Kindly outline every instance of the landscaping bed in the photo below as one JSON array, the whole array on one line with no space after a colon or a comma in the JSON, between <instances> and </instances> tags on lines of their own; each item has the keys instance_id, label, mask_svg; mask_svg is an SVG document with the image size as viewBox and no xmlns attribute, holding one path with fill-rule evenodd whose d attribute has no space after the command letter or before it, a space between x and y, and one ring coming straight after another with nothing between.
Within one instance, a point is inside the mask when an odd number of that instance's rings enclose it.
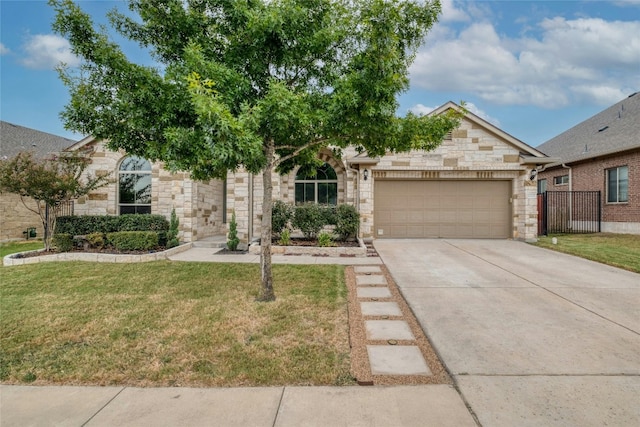
<instances>
[{"instance_id":1,"label":"landscaping bed","mask_svg":"<svg viewBox=\"0 0 640 427\"><path fill-rule=\"evenodd\" d=\"M281 245L274 239L271 248L271 253L281 255L296 255L350 257L367 257L367 249L363 241L359 239L356 241L333 241L334 246L320 247L315 239L302 239L292 238L287 245ZM249 253L257 255L260 254L260 242L254 242L249 247Z\"/></svg>"}]
</instances>

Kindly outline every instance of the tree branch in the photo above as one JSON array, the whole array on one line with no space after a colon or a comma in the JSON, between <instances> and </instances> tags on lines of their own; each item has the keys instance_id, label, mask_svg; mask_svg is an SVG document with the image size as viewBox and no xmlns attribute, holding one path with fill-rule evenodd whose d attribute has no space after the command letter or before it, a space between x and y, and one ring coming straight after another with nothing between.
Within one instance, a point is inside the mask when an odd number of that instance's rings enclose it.
<instances>
[{"instance_id":1,"label":"tree branch","mask_svg":"<svg viewBox=\"0 0 640 427\"><path fill-rule=\"evenodd\" d=\"M294 151L287 155L280 157L274 161L274 168L282 163L295 157L303 151L311 147L322 144L332 139L345 139L348 137L345 135L337 137L329 138L323 138L316 140L310 142L302 146L297 147L293 146L285 146L277 147L278 150L283 149L294 149Z\"/></svg>"}]
</instances>

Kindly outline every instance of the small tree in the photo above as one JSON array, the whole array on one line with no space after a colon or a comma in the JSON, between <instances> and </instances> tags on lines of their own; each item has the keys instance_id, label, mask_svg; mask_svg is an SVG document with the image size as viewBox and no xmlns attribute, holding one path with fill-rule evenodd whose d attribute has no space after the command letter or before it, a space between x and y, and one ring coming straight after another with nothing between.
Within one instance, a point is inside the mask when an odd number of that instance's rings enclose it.
<instances>
[{"instance_id":1,"label":"small tree","mask_svg":"<svg viewBox=\"0 0 640 427\"><path fill-rule=\"evenodd\" d=\"M52 236L60 209L63 204L73 200L109 183L108 175L100 176L94 176L88 175L83 181L82 176L90 160L75 153L66 153L62 156L55 156L42 160L34 159L32 152L23 152L9 160L0 161L0 192L19 194L24 207L40 216L45 232L44 244L46 250L50 250ZM25 198L30 198L36 201L36 208L28 207Z\"/></svg>"},{"instance_id":2,"label":"small tree","mask_svg":"<svg viewBox=\"0 0 640 427\"><path fill-rule=\"evenodd\" d=\"M167 247L170 248L175 247L179 245L178 235L179 231L179 220L175 212L175 207L171 213L169 229L167 233Z\"/></svg>"},{"instance_id":3,"label":"small tree","mask_svg":"<svg viewBox=\"0 0 640 427\"><path fill-rule=\"evenodd\" d=\"M232 214L232 218L230 224L230 229L229 229L227 245L229 250L236 251L239 243L239 239L237 233L237 223L236 221L235 210Z\"/></svg>"}]
</instances>

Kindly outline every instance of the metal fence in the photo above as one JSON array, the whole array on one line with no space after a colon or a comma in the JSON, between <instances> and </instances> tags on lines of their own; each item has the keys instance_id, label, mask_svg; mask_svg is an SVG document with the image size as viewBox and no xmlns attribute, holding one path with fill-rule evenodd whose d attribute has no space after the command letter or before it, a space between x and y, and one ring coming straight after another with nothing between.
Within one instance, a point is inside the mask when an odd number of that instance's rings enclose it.
<instances>
[{"instance_id":1,"label":"metal fence","mask_svg":"<svg viewBox=\"0 0 640 427\"><path fill-rule=\"evenodd\" d=\"M596 233L601 231L601 191L548 191L538 195L538 235L562 233L567 234L576 233Z\"/></svg>"}]
</instances>

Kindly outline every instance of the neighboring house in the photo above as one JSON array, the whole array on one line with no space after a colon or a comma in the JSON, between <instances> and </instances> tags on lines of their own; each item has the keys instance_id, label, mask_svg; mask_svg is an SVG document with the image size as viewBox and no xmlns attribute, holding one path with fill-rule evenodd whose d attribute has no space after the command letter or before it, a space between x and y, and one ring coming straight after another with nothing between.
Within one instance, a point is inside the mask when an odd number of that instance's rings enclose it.
<instances>
[{"instance_id":1,"label":"neighboring house","mask_svg":"<svg viewBox=\"0 0 640 427\"><path fill-rule=\"evenodd\" d=\"M601 191L601 214L602 224L601 231L608 232L640 234L640 93L634 93L628 97L537 147L540 151L561 161L547 165L538 175L538 191Z\"/></svg>"},{"instance_id":2,"label":"neighboring house","mask_svg":"<svg viewBox=\"0 0 640 427\"><path fill-rule=\"evenodd\" d=\"M0 121L0 159L12 158L20 152L33 152L36 158L41 159L62 151L76 142L72 140L3 121ZM43 236L43 227L39 216L26 208L20 200L19 196L14 194L0 193L0 241L20 239L26 237L23 233L28 228L35 227L39 237ZM35 209L35 202L29 198L26 204Z\"/></svg>"},{"instance_id":3,"label":"neighboring house","mask_svg":"<svg viewBox=\"0 0 640 427\"><path fill-rule=\"evenodd\" d=\"M551 162L545 155L469 112L458 127L434 152L416 151L404 154L389 154L379 158L370 158L347 148L341 158L335 158L329 150L319 156L326 163L313 175L299 168L284 176L274 176L274 197L289 203L312 202L335 204L347 203L356 206L361 216L360 237L367 239L388 238L489 238L535 240L537 236L537 222L536 179L531 177L531 171ZM172 174L163 169L161 164L107 150L102 141L87 137L70 148L85 150L92 158L91 173L112 172L115 182L75 201L75 214L106 214L115 215L132 212L161 214L168 218L174 208L180 221L180 239L188 242L226 233L232 212L236 213L239 238L249 242L260 235L262 192L262 176L239 171L228 175L227 180L193 181L185 173ZM440 114L451 108L460 109L456 104L449 102L430 114Z\"/></svg>"}]
</instances>

